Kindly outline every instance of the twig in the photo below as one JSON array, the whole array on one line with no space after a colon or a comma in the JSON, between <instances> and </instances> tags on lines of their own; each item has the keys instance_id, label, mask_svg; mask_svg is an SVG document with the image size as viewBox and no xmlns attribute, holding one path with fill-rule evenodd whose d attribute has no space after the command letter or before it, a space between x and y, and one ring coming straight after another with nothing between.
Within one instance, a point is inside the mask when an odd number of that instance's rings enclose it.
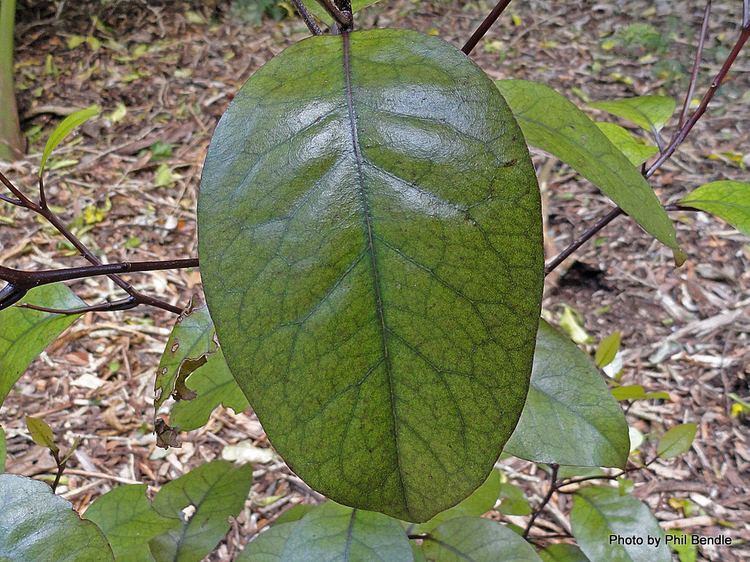
<instances>
[{"instance_id":1,"label":"twig","mask_svg":"<svg viewBox=\"0 0 750 562\"><path fill-rule=\"evenodd\" d=\"M680 127L664 150L659 155L655 161L642 173L647 180L670 158L686 138L695 125L705 113L709 104L722 84L742 49L750 37L750 0L743 0L743 25L738 38L722 66L704 95L698 107L689 119ZM624 212L618 207L601 219L593 226L587 229L557 256L548 262L545 267L545 276L549 274L586 242L613 220Z\"/></svg>"},{"instance_id":2,"label":"twig","mask_svg":"<svg viewBox=\"0 0 750 562\"><path fill-rule=\"evenodd\" d=\"M300 15L310 31L314 35L322 35L322 31L315 21L313 17L309 12L301 0L291 0L295 7L297 11Z\"/></svg>"},{"instance_id":3,"label":"twig","mask_svg":"<svg viewBox=\"0 0 750 562\"><path fill-rule=\"evenodd\" d=\"M557 488L557 478L559 469L559 465L555 464L551 464L550 486L542 501L532 514L522 535L523 539L527 539L531 529L539 515L546 507Z\"/></svg>"},{"instance_id":4,"label":"twig","mask_svg":"<svg viewBox=\"0 0 750 562\"><path fill-rule=\"evenodd\" d=\"M40 306L27 303L21 303L16 306L53 314L68 315L76 315L91 312L110 312L128 310L137 307L139 304L134 297L130 296L123 299L70 309L58 309Z\"/></svg>"},{"instance_id":5,"label":"twig","mask_svg":"<svg viewBox=\"0 0 750 562\"><path fill-rule=\"evenodd\" d=\"M2 194L0 194L0 200L4 201L10 204L17 206L23 206L23 203L19 200L11 198Z\"/></svg>"},{"instance_id":6,"label":"twig","mask_svg":"<svg viewBox=\"0 0 750 562\"><path fill-rule=\"evenodd\" d=\"M500 0L498 3L487 16L461 49L466 55L470 54L476 46L507 7L510 4L511 0Z\"/></svg>"},{"instance_id":7,"label":"twig","mask_svg":"<svg viewBox=\"0 0 750 562\"><path fill-rule=\"evenodd\" d=\"M692 98L696 85L705 42L707 36L712 0L707 0L704 12L703 20L699 36L698 44L689 82L688 88L678 123L678 127L682 127L688 115Z\"/></svg>"},{"instance_id":8,"label":"twig","mask_svg":"<svg viewBox=\"0 0 750 562\"><path fill-rule=\"evenodd\" d=\"M340 27L342 31L349 31L352 29L353 19L350 3L346 0L337 0L335 4L333 0L317 0L319 4L323 7Z\"/></svg>"}]
</instances>

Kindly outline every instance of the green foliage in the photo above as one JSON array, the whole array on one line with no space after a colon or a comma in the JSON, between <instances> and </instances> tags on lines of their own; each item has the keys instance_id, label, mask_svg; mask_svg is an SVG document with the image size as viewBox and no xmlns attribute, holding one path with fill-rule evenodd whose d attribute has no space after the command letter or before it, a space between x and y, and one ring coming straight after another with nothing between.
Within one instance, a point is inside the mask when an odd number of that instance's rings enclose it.
<instances>
[{"instance_id":1,"label":"green foliage","mask_svg":"<svg viewBox=\"0 0 750 562\"><path fill-rule=\"evenodd\" d=\"M587 355L577 348L569 339L542 320L540 323L530 387L526 404L515 432L504 449L507 453L532 461L567 465L624 467L628 454L628 429L622 410L612 398L602 377Z\"/></svg>"},{"instance_id":2,"label":"green foliage","mask_svg":"<svg viewBox=\"0 0 750 562\"><path fill-rule=\"evenodd\" d=\"M672 97L649 95L614 100L595 102L588 105L593 108L599 109L632 122L647 131L659 131L668 123L676 108L676 102Z\"/></svg>"},{"instance_id":3,"label":"green foliage","mask_svg":"<svg viewBox=\"0 0 750 562\"><path fill-rule=\"evenodd\" d=\"M594 486L581 489L574 496L574 503L571 515L571 524L574 535L581 549L591 561L643 562L671 562L671 556L665 541L664 534L646 505L631 496L623 495L615 488ZM612 535L622 537L627 544L619 544L610 540ZM648 543L647 537L660 540L658 545Z\"/></svg>"},{"instance_id":4,"label":"green foliage","mask_svg":"<svg viewBox=\"0 0 750 562\"><path fill-rule=\"evenodd\" d=\"M116 562L154 562L148 545L149 541L167 531L181 526L180 519L173 517L165 517L156 512L146 497L146 485L124 485L115 488L97 499L85 512L84 518L96 524L106 537L114 553Z\"/></svg>"},{"instance_id":5,"label":"green foliage","mask_svg":"<svg viewBox=\"0 0 750 562\"><path fill-rule=\"evenodd\" d=\"M315 0L302 0L310 12L327 25L330 25L334 22L325 9ZM355 13L363 9L380 1L381 0L351 0L352 12Z\"/></svg>"},{"instance_id":6,"label":"green foliage","mask_svg":"<svg viewBox=\"0 0 750 562\"><path fill-rule=\"evenodd\" d=\"M378 30L353 33L348 44L339 37L321 36L298 43L268 63L243 86L217 128L204 167L199 204L199 255L207 300L227 362L277 450L307 483L336 501L420 522L459 502L485 480L521 413L530 371L542 286L542 245L539 194L529 156L520 131L491 81L458 50L438 39L406 31Z\"/></svg>"},{"instance_id":7,"label":"green foliage","mask_svg":"<svg viewBox=\"0 0 750 562\"><path fill-rule=\"evenodd\" d=\"M19 562L101 562L114 561L113 553L101 532L93 523L81 520L72 509L69 502L55 495L47 484L24 477L10 474L0 474L0 556L0 560Z\"/></svg>"},{"instance_id":8,"label":"green foliage","mask_svg":"<svg viewBox=\"0 0 750 562\"><path fill-rule=\"evenodd\" d=\"M750 183L722 180L703 185L682 198L680 205L702 210L711 213L727 222L750 237Z\"/></svg>"},{"instance_id":9,"label":"green foliage","mask_svg":"<svg viewBox=\"0 0 750 562\"><path fill-rule=\"evenodd\" d=\"M658 153L658 147L643 142L635 137L623 127L615 124L603 122L597 122L596 125L607 137L614 146L623 153L634 166L639 166Z\"/></svg>"},{"instance_id":10,"label":"green foliage","mask_svg":"<svg viewBox=\"0 0 750 562\"><path fill-rule=\"evenodd\" d=\"M486 519L464 517L447 521L432 532L430 540L426 540L423 546L427 559L436 562L464 562L468 560L475 562L496 562L504 560L511 560L515 562L540 562L540 558L526 541L513 531L498 523Z\"/></svg>"},{"instance_id":11,"label":"green foliage","mask_svg":"<svg viewBox=\"0 0 750 562\"><path fill-rule=\"evenodd\" d=\"M42 176L48 159L54 149L75 129L93 117L99 114L101 110L98 106L94 105L84 109L79 110L67 116L62 122L58 124L49 137L42 154L42 157L39 169L39 176Z\"/></svg>"},{"instance_id":12,"label":"green foliage","mask_svg":"<svg viewBox=\"0 0 750 562\"><path fill-rule=\"evenodd\" d=\"M38 445L47 448L54 454L58 453L59 449L55 443L53 432L49 425L40 418L26 416L26 424L33 441Z\"/></svg>"},{"instance_id":13,"label":"green foliage","mask_svg":"<svg viewBox=\"0 0 750 562\"><path fill-rule=\"evenodd\" d=\"M265 16L274 20L279 21L294 12L289 4L281 0L233 0L232 5L232 14L241 20L247 22L252 25L259 25Z\"/></svg>"},{"instance_id":14,"label":"green foliage","mask_svg":"<svg viewBox=\"0 0 750 562\"><path fill-rule=\"evenodd\" d=\"M538 553L543 562L589 562L589 560L578 547L568 544L553 544L540 551Z\"/></svg>"},{"instance_id":15,"label":"green foliage","mask_svg":"<svg viewBox=\"0 0 750 562\"><path fill-rule=\"evenodd\" d=\"M353 562L412 562L411 547L402 527L398 521L382 514L353 509L329 502L311 511L297 522L280 525L281 532L273 528L269 533L276 531L273 535L264 539L265 533L247 547L238 561L263 561L306 562L312 560L319 562L331 562L342 560Z\"/></svg>"},{"instance_id":16,"label":"green foliage","mask_svg":"<svg viewBox=\"0 0 750 562\"><path fill-rule=\"evenodd\" d=\"M179 401L172 408L170 414L170 421L177 428L184 431L194 430L202 426L207 422L212 411L220 405L230 408L239 413L248 407L248 402L229 370L221 350L219 349L214 353L209 355L206 364L192 373L187 380L187 386L190 392L196 396L192 399Z\"/></svg>"},{"instance_id":17,"label":"green foliage","mask_svg":"<svg viewBox=\"0 0 750 562\"><path fill-rule=\"evenodd\" d=\"M613 145L590 118L559 93L543 84L521 80L501 80L496 83L519 122L528 143L552 154L570 166L604 192L647 231L676 252L679 250L673 225L649 185L624 154Z\"/></svg>"},{"instance_id":18,"label":"green foliage","mask_svg":"<svg viewBox=\"0 0 750 562\"><path fill-rule=\"evenodd\" d=\"M453 507L440 513L428 521L415 527L415 532L420 533L429 532L444 522L458 517L471 516L480 516L492 509L500 496L502 477L498 470L493 470L487 480L468 497Z\"/></svg>"},{"instance_id":19,"label":"green foliage","mask_svg":"<svg viewBox=\"0 0 750 562\"><path fill-rule=\"evenodd\" d=\"M621 342L621 333L617 331L604 338L600 343L595 354L595 363L597 367L601 368L611 363L615 358L619 350Z\"/></svg>"},{"instance_id":20,"label":"green foliage","mask_svg":"<svg viewBox=\"0 0 750 562\"><path fill-rule=\"evenodd\" d=\"M624 385L612 389L612 394L618 401L627 400L645 400L654 399L671 400L669 393L663 391L647 392L642 385Z\"/></svg>"},{"instance_id":21,"label":"green foliage","mask_svg":"<svg viewBox=\"0 0 750 562\"><path fill-rule=\"evenodd\" d=\"M687 423L678 425L669 429L660 439L657 446L657 453L661 458L668 459L673 458L687 452L692 445L697 429L696 423Z\"/></svg>"},{"instance_id":22,"label":"green foliage","mask_svg":"<svg viewBox=\"0 0 750 562\"><path fill-rule=\"evenodd\" d=\"M0 312L0 405L14 384L35 358L68 327L77 319L79 315L58 315L17 307L11 307ZM59 309L80 307L84 304L65 286L60 284L42 286L30 291L29 295L21 301L45 307Z\"/></svg>"},{"instance_id":23,"label":"green foliage","mask_svg":"<svg viewBox=\"0 0 750 562\"><path fill-rule=\"evenodd\" d=\"M670 547L678 556L680 562L697 562L697 546L692 544L690 538L685 532L677 530L669 530L667 533L667 540ZM682 544L684 542L687 544Z\"/></svg>"},{"instance_id":24,"label":"green foliage","mask_svg":"<svg viewBox=\"0 0 750 562\"><path fill-rule=\"evenodd\" d=\"M500 487L500 505L498 509L501 513L509 515L525 516L531 514L531 507L527 499L523 490L519 487L509 483L502 483Z\"/></svg>"},{"instance_id":25,"label":"green foliage","mask_svg":"<svg viewBox=\"0 0 750 562\"><path fill-rule=\"evenodd\" d=\"M198 562L211 552L229 529L229 517L237 516L243 507L252 483L252 467L248 465L236 466L225 461L215 461L202 465L179 478L164 485L156 495L152 504L154 510L163 517L179 520L180 525L152 539L149 544L152 555L156 562ZM192 514L184 514L187 508Z\"/></svg>"}]
</instances>

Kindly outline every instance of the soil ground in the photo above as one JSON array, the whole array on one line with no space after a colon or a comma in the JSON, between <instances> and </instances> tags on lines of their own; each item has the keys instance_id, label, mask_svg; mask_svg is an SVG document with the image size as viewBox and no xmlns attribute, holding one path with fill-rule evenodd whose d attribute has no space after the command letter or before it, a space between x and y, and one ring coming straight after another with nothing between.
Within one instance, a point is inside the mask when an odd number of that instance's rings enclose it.
<instances>
[{"instance_id":1,"label":"soil ground","mask_svg":"<svg viewBox=\"0 0 750 562\"><path fill-rule=\"evenodd\" d=\"M110 262L196 256L195 205L201 166L213 128L238 87L267 60L308 33L298 20L250 24L237 17L226 2L49 2L21 1L17 29L17 77L20 109L30 141L29 157L2 170L20 185L32 190L43 144L49 131L70 108L100 104L107 118L90 121L76 138L55 153L48 183L49 198L87 243ZM702 548L705 560L750 560L750 514L748 417L732 415L733 395L748 399L750 248L747 239L726 225L704 215L674 214L680 241L690 257L686 265L675 270L670 253L627 219L618 219L548 279L544 308L554 321L568 304L583 315L585 329L596 341L618 329L623 334L623 383L669 392L671 400L634 402L628 409L628 421L649 439L677 424L692 421L700 427L692 450L678 459L658 462L633 475L636 495L649 503L664 527L705 535L728 534L735 542L733 549ZM182 448L162 453L147 425L153 418L153 379L174 317L157 310L142 308L122 313L90 314L78 321L32 365L3 406L0 419L9 436L8 471L29 475L49 474L53 464L46 452L30 443L22 415L43 416L63 442L84 437L59 492L80 510L119 482L144 482L157 486L220 454L226 445L248 440L260 448L271 447L253 413L216 410L207 426L184 436ZM532 0L514 3L472 55L489 76L532 79L550 84L582 106L590 100L659 93L682 99L704 4L692 1L570 2ZM651 182L663 202L674 202L688 190L715 179L747 179L750 145L750 58L744 53L727 83L686 144ZM608 200L564 165L535 154L546 201L548 257L612 207ZM256 466L252 495L213 559L226 560L292 504L321 499L275 458ZM359 26L399 26L436 34L459 47L489 9L488 2L395 0L369 9L359 19ZM81 264L50 228L0 201L0 264L31 269ZM715 2L699 92L709 84L737 34L740 2ZM181 305L201 289L197 270L132 276L137 288ZM514 460L500 463L513 482L523 486L532 502L539 501L547 486L544 473L532 463ZM549 534L566 534L569 496L556 497L531 537L542 545ZM84 299L94 303L116 293L111 282L89 280L71 286ZM653 455L653 441L641 446L646 459Z\"/></svg>"}]
</instances>

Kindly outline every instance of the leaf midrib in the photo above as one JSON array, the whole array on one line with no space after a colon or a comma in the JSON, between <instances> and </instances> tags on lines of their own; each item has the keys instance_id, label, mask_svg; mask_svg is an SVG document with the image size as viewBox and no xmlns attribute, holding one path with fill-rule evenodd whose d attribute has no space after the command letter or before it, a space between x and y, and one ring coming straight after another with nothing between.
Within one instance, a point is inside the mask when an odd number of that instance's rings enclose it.
<instances>
[{"instance_id":1,"label":"leaf midrib","mask_svg":"<svg viewBox=\"0 0 750 562\"><path fill-rule=\"evenodd\" d=\"M371 212L364 181L364 164L359 139L357 124L357 115L354 105L352 81L351 54L351 42L349 33L345 31L342 35L343 66L345 85L345 95L350 125L351 139L357 170L357 180L364 219L365 232L367 239L367 252L370 258L371 271L375 304L380 325L381 347L388 385L393 423L393 438L396 451L396 461L398 477L402 495L407 513L411 513L400 458L400 451L397 425L398 421L396 405L392 363L388 353L387 340L387 332L377 258L374 246L374 237Z\"/></svg>"}]
</instances>

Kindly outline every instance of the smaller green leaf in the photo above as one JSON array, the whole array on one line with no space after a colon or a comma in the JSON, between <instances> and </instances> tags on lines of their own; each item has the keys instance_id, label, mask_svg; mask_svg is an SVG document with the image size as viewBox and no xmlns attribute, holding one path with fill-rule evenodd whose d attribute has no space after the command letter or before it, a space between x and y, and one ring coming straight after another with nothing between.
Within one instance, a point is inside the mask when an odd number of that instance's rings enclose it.
<instances>
[{"instance_id":1,"label":"smaller green leaf","mask_svg":"<svg viewBox=\"0 0 750 562\"><path fill-rule=\"evenodd\" d=\"M612 144L622 152L634 166L639 166L658 153L659 151L656 146L644 143L637 139L623 127L612 123L600 122L596 122L597 127L605 134Z\"/></svg>"},{"instance_id":2,"label":"smaller green leaf","mask_svg":"<svg viewBox=\"0 0 750 562\"><path fill-rule=\"evenodd\" d=\"M236 517L243 507L252 483L252 465L237 466L225 461L211 461L164 485L154 498L152 504L157 513L166 518L180 519L180 525L152 539L149 543L151 554L157 562L198 562L213 550L229 529L229 517Z\"/></svg>"},{"instance_id":3,"label":"smaller green leaf","mask_svg":"<svg viewBox=\"0 0 750 562\"><path fill-rule=\"evenodd\" d=\"M0 406L18 379L40 353L80 316L78 315L57 315L16 306L0 311ZM84 305L83 301L77 298L68 287L62 284L49 284L33 290L21 301L50 308L68 309Z\"/></svg>"},{"instance_id":4,"label":"smaller green leaf","mask_svg":"<svg viewBox=\"0 0 750 562\"><path fill-rule=\"evenodd\" d=\"M682 531L676 530L668 530L666 536L667 544L678 556L680 562L697 562L697 546L693 545L691 540L691 536Z\"/></svg>"},{"instance_id":5,"label":"smaller green leaf","mask_svg":"<svg viewBox=\"0 0 750 562\"><path fill-rule=\"evenodd\" d=\"M100 110L99 106L94 105L89 107L75 112L66 117L52 132L46 144L43 152L39 170L39 176L43 175L46 163L53 150L75 129L93 117L99 114Z\"/></svg>"},{"instance_id":6,"label":"smaller green leaf","mask_svg":"<svg viewBox=\"0 0 750 562\"><path fill-rule=\"evenodd\" d=\"M595 358L595 363L597 367L602 368L605 366L610 364L615 358L620 348L621 340L621 334L619 331L615 331L601 341L596 351Z\"/></svg>"},{"instance_id":7,"label":"smaller green leaf","mask_svg":"<svg viewBox=\"0 0 750 562\"><path fill-rule=\"evenodd\" d=\"M568 544L553 544L538 552L541 558L545 562L589 562L589 560L577 546Z\"/></svg>"},{"instance_id":8,"label":"smaller green leaf","mask_svg":"<svg viewBox=\"0 0 750 562\"><path fill-rule=\"evenodd\" d=\"M505 526L487 519L471 517L460 517L446 522L430 533L430 538L424 541L423 548L428 560L435 562L464 562L468 560L475 562L497 562L503 560L511 560L515 562L541 562L540 558L531 546L520 536Z\"/></svg>"},{"instance_id":9,"label":"smaller green leaf","mask_svg":"<svg viewBox=\"0 0 750 562\"><path fill-rule=\"evenodd\" d=\"M280 515L274 522L274 526L286 523L289 523L297 521L301 519L314 509L319 506L315 504L297 504Z\"/></svg>"},{"instance_id":10,"label":"smaller green leaf","mask_svg":"<svg viewBox=\"0 0 750 562\"><path fill-rule=\"evenodd\" d=\"M220 405L230 408L239 413L248 407L248 402L232 375L226 363L221 348L209 356L207 363L192 373L187 380L187 387L197 396L191 400L177 402L172 408L170 415L171 424L183 431L190 431L202 426L207 422L212 411Z\"/></svg>"},{"instance_id":11,"label":"smaller green leaf","mask_svg":"<svg viewBox=\"0 0 750 562\"><path fill-rule=\"evenodd\" d=\"M570 517L573 533L582 551L591 561L646 562L671 562L671 556L665 542L665 537L655 518L645 504L628 495L621 495L618 489L609 487L589 486L574 493L574 502Z\"/></svg>"},{"instance_id":12,"label":"smaller green leaf","mask_svg":"<svg viewBox=\"0 0 750 562\"><path fill-rule=\"evenodd\" d=\"M46 448L55 454L59 453L59 449L55 443L53 431L49 425L40 418L26 416L26 425L34 442L38 445Z\"/></svg>"},{"instance_id":13,"label":"smaller green leaf","mask_svg":"<svg viewBox=\"0 0 750 562\"><path fill-rule=\"evenodd\" d=\"M667 391L661 391L647 392L642 385L625 385L616 387L611 390L612 395L619 401L630 400L639 400L654 399L671 400L671 397Z\"/></svg>"},{"instance_id":14,"label":"smaller green leaf","mask_svg":"<svg viewBox=\"0 0 750 562\"><path fill-rule=\"evenodd\" d=\"M750 236L750 183L723 180L706 184L696 189L683 198L680 202L681 205L705 211L714 215L727 222L745 234Z\"/></svg>"},{"instance_id":15,"label":"smaller green leaf","mask_svg":"<svg viewBox=\"0 0 750 562\"><path fill-rule=\"evenodd\" d=\"M278 549L283 536L280 532L262 545L265 556L273 548L274 553L280 552L277 558L261 558L252 551L242 560L253 561L259 560L267 561L276 560L286 562L332 562L342 560L353 562L370 562L376 554L377 559L390 562L412 562L413 558L409 541L399 521L379 513L352 509L329 501L310 512L298 522L285 524L278 527L295 527L283 533L287 537L282 549ZM256 542L252 542L246 551Z\"/></svg>"},{"instance_id":16,"label":"smaller green leaf","mask_svg":"<svg viewBox=\"0 0 750 562\"><path fill-rule=\"evenodd\" d=\"M171 394L176 400L189 400L195 397L195 393L186 387L185 382L188 375L206 363L208 356L216 351L215 330L206 305L195 306L191 303L176 321L159 364L155 385L155 397L154 404L156 411Z\"/></svg>"},{"instance_id":17,"label":"smaller green leaf","mask_svg":"<svg viewBox=\"0 0 750 562\"><path fill-rule=\"evenodd\" d=\"M480 516L494 508L500 494L502 477L499 471L495 469L490 474L486 481L468 497L455 506L438 514L430 520L416 526L415 532L420 533L428 532L437 527L444 522L457 517L472 516Z\"/></svg>"},{"instance_id":18,"label":"smaller green leaf","mask_svg":"<svg viewBox=\"0 0 750 562\"><path fill-rule=\"evenodd\" d=\"M687 423L675 426L668 430L661 438L657 446L657 452L658 456L664 459L669 459L680 455L688 451L692 445L698 426L694 423Z\"/></svg>"},{"instance_id":19,"label":"smaller green leaf","mask_svg":"<svg viewBox=\"0 0 750 562\"><path fill-rule=\"evenodd\" d=\"M2 474L5 470L6 453L7 449L6 440L6 436L4 431L2 427L0 427L0 474Z\"/></svg>"},{"instance_id":20,"label":"smaller green leaf","mask_svg":"<svg viewBox=\"0 0 750 562\"><path fill-rule=\"evenodd\" d=\"M243 550L239 555L236 562L284 562L282 556L285 547L293 533L297 531L299 525L298 521L290 522L279 524L278 521L273 526L257 535Z\"/></svg>"},{"instance_id":21,"label":"smaller green leaf","mask_svg":"<svg viewBox=\"0 0 750 562\"><path fill-rule=\"evenodd\" d=\"M591 108L596 108L627 120L648 131L660 131L669 121L676 107L676 103L673 98L665 96L648 95L636 97L596 102L589 104Z\"/></svg>"},{"instance_id":22,"label":"smaller green leaf","mask_svg":"<svg viewBox=\"0 0 750 562\"><path fill-rule=\"evenodd\" d=\"M84 518L96 524L105 535L114 553L117 562L150 562L154 560L148 547L148 541L169 530L181 526L181 520L175 517L164 517L154 510L146 496L147 485L143 485L127 485L119 486L96 499L84 514Z\"/></svg>"},{"instance_id":23,"label":"smaller green leaf","mask_svg":"<svg viewBox=\"0 0 750 562\"><path fill-rule=\"evenodd\" d=\"M508 515L513 515L523 516L531 514L531 508L523 490L517 486L509 483L503 483L500 487L500 505L498 509L501 513Z\"/></svg>"},{"instance_id":24,"label":"smaller green leaf","mask_svg":"<svg viewBox=\"0 0 750 562\"><path fill-rule=\"evenodd\" d=\"M572 341L542 320L539 327L529 392L520 420L504 451L515 456L537 462L579 466L594 466L623 467L628 457L628 428L622 410L610 394L606 384L586 353L582 352ZM549 427L561 427L562 431L550 432Z\"/></svg>"},{"instance_id":25,"label":"smaller green leaf","mask_svg":"<svg viewBox=\"0 0 750 562\"><path fill-rule=\"evenodd\" d=\"M563 313L560 318L559 324L561 329L577 344L584 344L591 343L592 339L583 326L583 320L580 314L571 307L565 304Z\"/></svg>"},{"instance_id":26,"label":"smaller green leaf","mask_svg":"<svg viewBox=\"0 0 750 562\"><path fill-rule=\"evenodd\" d=\"M11 474L0 474L0 561L53 562L114 562L113 553L103 534L94 523L80 519L69 502L54 494L47 484L29 478Z\"/></svg>"}]
</instances>

